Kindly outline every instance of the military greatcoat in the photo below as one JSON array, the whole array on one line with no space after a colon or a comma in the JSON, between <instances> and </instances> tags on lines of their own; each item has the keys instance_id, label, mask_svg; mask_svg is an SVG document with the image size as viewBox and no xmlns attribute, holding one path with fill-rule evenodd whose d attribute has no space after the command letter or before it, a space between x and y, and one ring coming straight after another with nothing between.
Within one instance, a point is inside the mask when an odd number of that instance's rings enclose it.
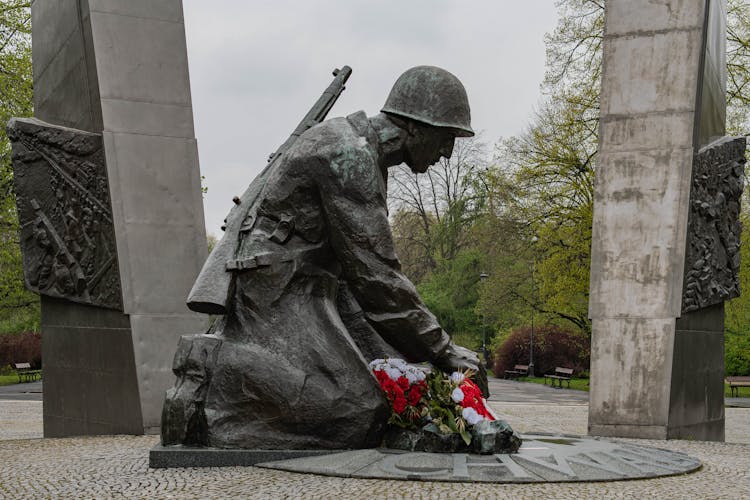
<instances>
[{"instance_id":1,"label":"military greatcoat","mask_svg":"<svg viewBox=\"0 0 750 500\"><path fill-rule=\"evenodd\" d=\"M175 360L176 386L167 393L162 429L164 445L180 443L246 448L349 448L378 446L389 414L388 404L366 363L379 352L398 352L412 361L435 360L451 341L421 300L412 283L402 274L395 250L387 214L385 181L380 167L378 137L363 111L346 117L328 120L306 131L264 177L250 206L243 207L243 218L233 253L223 253L223 263L210 258L206 266L225 266L221 271L231 275L225 313L206 335L182 337ZM195 287L201 286L217 269L204 269Z\"/></svg>"}]
</instances>

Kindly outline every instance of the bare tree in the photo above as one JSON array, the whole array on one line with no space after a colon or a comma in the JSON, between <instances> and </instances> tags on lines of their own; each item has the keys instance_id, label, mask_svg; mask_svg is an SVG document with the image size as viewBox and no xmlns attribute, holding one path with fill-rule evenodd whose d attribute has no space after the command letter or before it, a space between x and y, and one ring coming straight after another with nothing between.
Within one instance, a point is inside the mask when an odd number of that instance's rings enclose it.
<instances>
[{"instance_id":1,"label":"bare tree","mask_svg":"<svg viewBox=\"0 0 750 500\"><path fill-rule=\"evenodd\" d=\"M405 270L412 280L417 281L436 267L439 260L453 260L458 252L470 244L470 228L481 212L485 197L484 175L488 169L487 148L479 137L457 139L451 158L441 160L424 174L414 174L404 165L393 169L389 181L389 201L397 249Z\"/></svg>"}]
</instances>

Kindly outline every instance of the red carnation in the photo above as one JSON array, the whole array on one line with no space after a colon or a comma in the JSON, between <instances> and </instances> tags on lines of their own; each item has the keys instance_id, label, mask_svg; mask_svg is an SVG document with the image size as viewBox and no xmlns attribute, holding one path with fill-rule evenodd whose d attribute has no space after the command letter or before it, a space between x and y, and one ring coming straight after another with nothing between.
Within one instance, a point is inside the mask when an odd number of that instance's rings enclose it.
<instances>
[{"instance_id":1,"label":"red carnation","mask_svg":"<svg viewBox=\"0 0 750 500\"><path fill-rule=\"evenodd\" d=\"M408 401L411 406L416 406L417 404L420 400L422 396L422 393L419 387L420 386L414 386L409 392L408 397Z\"/></svg>"},{"instance_id":2,"label":"red carnation","mask_svg":"<svg viewBox=\"0 0 750 500\"><path fill-rule=\"evenodd\" d=\"M383 370L377 370L373 372L376 378L382 387L384 381L390 378L388 376Z\"/></svg>"},{"instance_id":3,"label":"red carnation","mask_svg":"<svg viewBox=\"0 0 750 500\"><path fill-rule=\"evenodd\" d=\"M471 407L480 415L490 420L494 420L494 419L485 406L482 397L481 391L475 383L467 379L460 386L461 390L464 394L464 398L460 405L463 407Z\"/></svg>"},{"instance_id":4,"label":"red carnation","mask_svg":"<svg viewBox=\"0 0 750 500\"><path fill-rule=\"evenodd\" d=\"M390 379L388 379L383 386L383 388L391 401L395 400L397 398L404 398L404 392L397 383Z\"/></svg>"},{"instance_id":5,"label":"red carnation","mask_svg":"<svg viewBox=\"0 0 750 500\"><path fill-rule=\"evenodd\" d=\"M407 378L403 376L401 376L397 379L397 383L402 390L406 390L409 388L410 384Z\"/></svg>"},{"instance_id":6,"label":"red carnation","mask_svg":"<svg viewBox=\"0 0 750 500\"><path fill-rule=\"evenodd\" d=\"M393 410L398 414L399 414L403 413L407 405L407 400L402 395L400 396L396 396L394 400L393 401Z\"/></svg>"}]
</instances>

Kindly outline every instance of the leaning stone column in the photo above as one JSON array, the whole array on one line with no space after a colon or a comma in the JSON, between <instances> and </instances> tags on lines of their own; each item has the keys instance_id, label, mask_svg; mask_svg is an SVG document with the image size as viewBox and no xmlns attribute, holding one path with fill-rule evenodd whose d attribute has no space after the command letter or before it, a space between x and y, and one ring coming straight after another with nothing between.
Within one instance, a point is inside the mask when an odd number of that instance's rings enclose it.
<instances>
[{"instance_id":1,"label":"leaning stone column","mask_svg":"<svg viewBox=\"0 0 750 500\"><path fill-rule=\"evenodd\" d=\"M724 314L723 301L738 295L739 247L739 199L742 189L743 139L723 138L725 118L725 0L678 1L607 0L604 42L599 159L596 178L591 271L590 315L593 327L589 432L594 435L665 439L676 438L723 441L724 437Z\"/></svg>"},{"instance_id":2,"label":"leaning stone column","mask_svg":"<svg viewBox=\"0 0 750 500\"><path fill-rule=\"evenodd\" d=\"M197 150L194 134L181 0L36 0L32 2L34 97L35 115L40 121L16 121L11 130L18 140L14 144L15 168L40 182L17 182L27 286L41 293L44 373L44 436L151 432L158 429L164 393L174 380L170 370L174 349L181 335L203 333L206 320L186 309L185 298L207 255Z\"/></svg>"}]
</instances>

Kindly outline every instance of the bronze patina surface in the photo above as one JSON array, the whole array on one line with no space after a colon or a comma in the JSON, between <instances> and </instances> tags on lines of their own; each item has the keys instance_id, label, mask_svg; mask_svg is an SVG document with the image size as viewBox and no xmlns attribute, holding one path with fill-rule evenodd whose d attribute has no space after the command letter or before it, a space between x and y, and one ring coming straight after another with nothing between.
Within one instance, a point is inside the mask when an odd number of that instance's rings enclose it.
<instances>
[{"instance_id":1,"label":"bronze patina surface","mask_svg":"<svg viewBox=\"0 0 750 500\"><path fill-rule=\"evenodd\" d=\"M226 233L202 269L187 303L196 311L223 314L206 335L182 337L174 362L177 384L167 393L162 422L162 443L232 448L277 449L342 449L379 446L391 409L366 363L376 357L397 356L416 362L426 361L445 371L472 368L486 393L486 378L476 354L453 344L401 269L395 250L386 205L387 168L406 162L414 172L424 172L435 162L452 154L455 137L471 135L468 101L458 78L443 69L425 66L409 69L396 83L383 113L368 118L362 111L314 124L306 117L297 129L305 130L273 155L268 166L236 202L226 221ZM321 122L346 79L337 71L336 79L307 116Z\"/></svg>"}]
</instances>

